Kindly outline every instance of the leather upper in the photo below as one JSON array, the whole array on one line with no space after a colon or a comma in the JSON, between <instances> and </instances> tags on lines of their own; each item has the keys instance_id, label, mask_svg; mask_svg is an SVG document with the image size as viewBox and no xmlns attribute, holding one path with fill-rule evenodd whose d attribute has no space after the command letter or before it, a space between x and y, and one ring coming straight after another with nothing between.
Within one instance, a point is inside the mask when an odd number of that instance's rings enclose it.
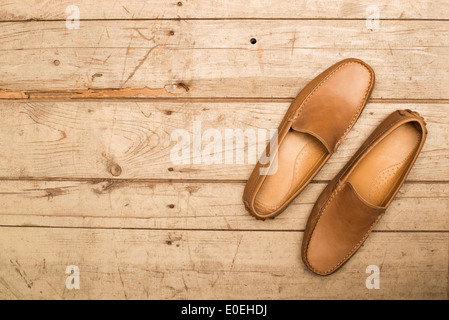
<instances>
[{"instance_id":1,"label":"leather upper","mask_svg":"<svg viewBox=\"0 0 449 320\"><path fill-rule=\"evenodd\" d=\"M329 152L334 152L342 138L346 134L349 129L350 125L354 123L361 110L360 109L367 94L371 86L373 79L371 72L365 65L355 61L350 61L342 64L325 78L307 98L299 109L292 121L292 128L297 131L308 133L318 138L326 147Z\"/></svg>"},{"instance_id":2,"label":"leather upper","mask_svg":"<svg viewBox=\"0 0 449 320\"><path fill-rule=\"evenodd\" d=\"M261 196L256 200L267 176L260 174L260 168L269 169L272 162L265 165L257 163L246 185L243 197L246 209L255 217L263 219L276 216L284 210L288 205L309 183L336 150L343 139L355 123L363 109L374 85L374 72L366 63L357 59L346 59L332 66L315 78L302 90L291 104L278 129L278 147L276 153L283 147L283 142L291 139L285 139L287 135L294 131L312 136L324 146L327 151L323 156L316 155L315 152L321 152L319 146L310 151L306 150L296 158L306 157L306 165L300 163L291 170L281 170L285 177L278 177L277 185L283 181L287 183L292 183L292 187L288 188L289 192L278 196L282 203L274 205L265 205L261 210L264 200ZM270 188L270 191L264 190L264 194L272 195L282 188ZM321 160L316 163L307 162L308 158L313 158ZM305 168L312 168L310 173L299 172ZM290 152L282 153L287 155L296 150ZM295 181L296 176L302 178ZM266 150L270 149L269 143Z\"/></svg>"},{"instance_id":3,"label":"leather upper","mask_svg":"<svg viewBox=\"0 0 449 320\"><path fill-rule=\"evenodd\" d=\"M320 195L309 217L304 234L302 249L302 259L310 270L320 275L329 275L342 266L361 246L382 216L404 182L423 146L427 133L426 125L423 119L415 112L408 110L398 110L389 115L369 137L346 165L328 185ZM380 206L369 203L360 195L348 179L360 163L382 140L391 135L394 130L407 123L411 123L421 133L416 147L409 157L409 164L404 169L390 195L389 200ZM400 145L402 141L396 141Z\"/></svg>"}]
</instances>

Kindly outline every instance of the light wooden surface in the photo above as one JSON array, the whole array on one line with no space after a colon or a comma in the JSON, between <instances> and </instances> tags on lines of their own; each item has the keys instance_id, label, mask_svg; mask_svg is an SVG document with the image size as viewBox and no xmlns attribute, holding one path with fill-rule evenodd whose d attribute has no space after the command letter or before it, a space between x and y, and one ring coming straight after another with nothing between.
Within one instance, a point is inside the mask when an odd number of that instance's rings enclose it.
<instances>
[{"instance_id":1,"label":"light wooden surface","mask_svg":"<svg viewBox=\"0 0 449 320\"><path fill-rule=\"evenodd\" d=\"M109 21L82 21L79 30L66 29L64 21L5 22L0 29L1 56L0 61L0 88L9 91L23 91L74 90L122 88L142 89L141 95L150 97L229 98L292 98L313 78L335 62L350 57L360 57L369 62L376 72L376 88L371 97L377 99L449 99L449 86L445 86L449 69L449 31L446 21L382 20L379 31L368 30L365 20L217 20ZM257 44L250 44L251 38L257 38ZM188 90L177 85L183 82Z\"/></svg>"},{"instance_id":2,"label":"light wooden surface","mask_svg":"<svg viewBox=\"0 0 449 320\"><path fill-rule=\"evenodd\" d=\"M286 18L291 19L314 18L326 19L333 18L351 18L366 19L366 8L373 5L373 1L367 0L349 0L333 1L311 0L305 1L289 0L273 1L267 0L249 1L229 0L225 2L218 0L186 0L182 1L151 0L143 2L138 0L118 0L114 1L100 0L94 2L87 0L81 0L70 2L63 0L29 0L25 2L18 0L9 0L8 2L0 5L1 12L0 16L2 20L25 20L30 19L43 20L66 19L65 9L69 5L77 5L81 12L81 18L86 19L183 19L207 18L211 19L236 18L269 18L273 19ZM446 0L437 0L430 2L426 0L417 0L412 2L405 0L381 0L375 2L385 19L446 19L449 6ZM180 7L178 2L183 3Z\"/></svg>"},{"instance_id":3,"label":"light wooden surface","mask_svg":"<svg viewBox=\"0 0 449 320\"><path fill-rule=\"evenodd\" d=\"M447 1L376 1L381 19L378 31L368 29L366 21L372 1L234 1L200 0L162 1L10 1L0 4L0 299L346 299L449 299L449 89L447 78L449 71L449 6ZM312 79L330 65L348 56L363 59L376 71L376 84L370 101L353 129L320 173L283 214L273 220L258 221L248 215L240 199L253 164L173 164L170 159L172 130L183 129L192 134L194 121L201 121L202 131L213 128L224 134L225 129L276 129L293 97ZM427 142L406 182L386 214L359 252L338 272L326 278L313 275L303 266L299 252L305 223L317 196L380 122L395 109L416 109L426 120L429 132ZM67 290L65 269L71 264L80 268L80 290ZM77 5L80 10L80 29L68 30L65 25L67 5ZM369 264L380 267L380 289L368 290L365 284Z\"/></svg>"}]
</instances>

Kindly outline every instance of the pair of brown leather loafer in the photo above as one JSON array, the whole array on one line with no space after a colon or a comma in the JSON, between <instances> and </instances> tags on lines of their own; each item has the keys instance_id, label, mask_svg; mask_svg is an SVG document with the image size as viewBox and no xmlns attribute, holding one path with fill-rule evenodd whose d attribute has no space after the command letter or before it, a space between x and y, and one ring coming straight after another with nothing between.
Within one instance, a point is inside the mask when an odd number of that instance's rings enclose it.
<instances>
[{"instance_id":1,"label":"pair of brown leather loafer","mask_svg":"<svg viewBox=\"0 0 449 320\"><path fill-rule=\"evenodd\" d=\"M345 166L321 193L309 217L304 234L302 248L302 259L310 270L320 275L329 275L342 266L360 247L384 213L404 182L424 144L427 132L424 120L418 113L408 110L398 110L389 115L370 136ZM317 77L302 90L290 106L278 129L277 146L271 153L269 162L264 165L259 162L254 169L245 188L243 200L248 211L258 219L272 218L281 213L308 184L337 149L344 138L360 116L374 85L374 72L370 66L358 59L346 59L332 66ZM266 150L270 150L269 143Z\"/></svg>"}]
</instances>

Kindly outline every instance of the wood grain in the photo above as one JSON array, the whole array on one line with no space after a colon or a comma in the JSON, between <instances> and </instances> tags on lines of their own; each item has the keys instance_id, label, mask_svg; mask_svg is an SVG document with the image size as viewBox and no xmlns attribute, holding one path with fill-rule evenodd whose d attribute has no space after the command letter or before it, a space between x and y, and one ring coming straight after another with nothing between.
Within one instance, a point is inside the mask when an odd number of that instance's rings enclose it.
<instances>
[{"instance_id":1,"label":"wood grain","mask_svg":"<svg viewBox=\"0 0 449 320\"><path fill-rule=\"evenodd\" d=\"M246 20L240 19L226 21L204 20L195 20L119 21L83 21L82 28L75 30L66 29L64 22L55 21L4 22L0 24L0 52L39 49L56 49L95 48L99 50L107 48L123 48L133 50L139 48L148 49L156 45L164 45L164 49L188 50L211 49L237 49L248 50L257 48L260 43L264 50L329 49L374 49L387 51L392 50L419 49L423 50L435 46L446 47L449 34L448 21L382 21L379 30L370 30L364 21L350 20L312 20L308 21L298 20ZM250 41L253 36L258 42L254 45Z\"/></svg>"},{"instance_id":2,"label":"wood grain","mask_svg":"<svg viewBox=\"0 0 449 320\"><path fill-rule=\"evenodd\" d=\"M248 146L243 150L234 143L231 150L222 142L222 152L216 152L222 163L205 165L204 159L193 155L193 122L200 121L202 134L208 129L216 129L224 140L226 129L251 130L256 135L259 128L268 137L267 129L276 129L290 103L256 103L246 102L224 103L199 103L106 101L64 102L30 102L24 101L12 102L2 101L0 105L0 148L3 154L0 158L0 178L72 178L167 179L246 180L254 166L248 159ZM448 146L446 142L449 136L448 116L449 104L368 104L361 116L340 147L317 176L316 180L331 180L349 159L368 136L388 114L398 109L413 109L422 114L428 124L429 135L422 151L408 179L414 181L449 181ZM178 164L171 161L170 154L177 142L171 140L171 133L177 129L183 129L190 138L190 164ZM235 156L238 150L246 154L244 164L237 164ZM234 156L232 164L224 164L225 154L232 152ZM203 149L210 142L204 141L202 145Z\"/></svg>"},{"instance_id":3,"label":"wood grain","mask_svg":"<svg viewBox=\"0 0 449 320\"><path fill-rule=\"evenodd\" d=\"M302 299L324 298L345 299L448 299L447 290L449 238L447 233L373 233L360 250L341 270L330 277L321 277L308 272L298 256L303 233L295 232L225 231L180 231L87 229L2 227L0 231L0 297L7 299L31 298L78 299ZM66 275L65 270L68 265L77 265L80 271L80 290L67 290L65 286ZM380 269L380 290L368 290L364 284L368 276L365 272L368 265L377 265Z\"/></svg>"},{"instance_id":4,"label":"wood grain","mask_svg":"<svg viewBox=\"0 0 449 320\"><path fill-rule=\"evenodd\" d=\"M449 70L449 3L445 0L378 0L344 0L316 1L279 0L239 1L197 0L163 1L11 0L0 4L0 299L445 299L449 299L449 143L449 88L446 81ZM376 82L370 102L340 147L309 186L282 215L273 220L258 221L248 215L240 201L244 186L253 166L245 156L245 164L174 164L169 155L176 142L171 140L172 131L182 129L192 138L194 120L201 123L201 133L213 128L223 135L226 129L261 130L276 129L294 96L313 78L335 62L354 56L368 62L376 71ZM414 168L387 212L358 253L334 275L322 278L307 271L299 256L305 222L319 194L368 136L387 115L398 109L416 109L428 123L428 138ZM65 285L68 265L80 266L81 290L68 290ZM368 290L365 285L368 264L380 267L380 290ZM67 29L68 5L80 8L80 29ZM379 10L379 29L369 25L376 5ZM219 153L221 159L227 151L237 152L236 145Z\"/></svg>"},{"instance_id":5,"label":"wood grain","mask_svg":"<svg viewBox=\"0 0 449 320\"><path fill-rule=\"evenodd\" d=\"M247 213L241 200L245 183L193 182L189 183L161 182L104 181L18 181L0 181L0 225L20 226L141 229L259 230L303 231L310 212L316 200L327 183L312 183L298 196L282 215L273 220L257 221ZM449 221L447 213L449 209L448 185L440 183L406 183L402 188L385 215L376 227L375 231L449 231Z\"/></svg>"},{"instance_id":6,"label":"wood grain","mask_svg":"<svg viewBox=\"0 0 449 320\"><path fill-rule=\"evenodd\" d=\"M314 18L347 18L366 19L370 13L366 8L373 5L373 1L365 0L357 1L353 0L303 1L288 0L274 1L264 0L243 2L236 0L226 1L226 5L217 0L198 0L164 1L152 0L143 2L136 0L121 0L113 1L103 0L97 1L79 0L75 1L61 0L44 1L38 0L26 1L12 0L0 5L0 20L18 20L37 19L41 20L56 19L66 19L69 14L64 13L68 5L75 5L79 7L81 19L170 19L199 18L284 18L291 19ZM379 9L380 17L384 19L448 19L449 5L445 0L436 0L431 2L424 0L417 0L412 2L404 0L381 0L374 3Z\"/></svg>"},{"instance_id":7,"label":"wood grain","mask_svg":"<svg viewBox=\"0 0 449 320\"><path fill-rule=\"evenodd\" d=\"M147 97L229 98L235 97L272 98L292 98L312 79L331 65L345 58L356 57L365 61L375 69L377 81L372 97L378 99L449 99L449 87L444 85L449 71L447 43L449 43L449 34L446 21L382 21L381 27L377 32L368 30L364 21L327 20L323 21L281 21L275 20L239 21L85 21L80 30L67 30L61 21L0 23L0 75L0 89L11 91L45 91L53 90L124 89L142 90L140 94ZM254 45L249 40L254 37L258 42Z\"/></svg>"}]
</instances>

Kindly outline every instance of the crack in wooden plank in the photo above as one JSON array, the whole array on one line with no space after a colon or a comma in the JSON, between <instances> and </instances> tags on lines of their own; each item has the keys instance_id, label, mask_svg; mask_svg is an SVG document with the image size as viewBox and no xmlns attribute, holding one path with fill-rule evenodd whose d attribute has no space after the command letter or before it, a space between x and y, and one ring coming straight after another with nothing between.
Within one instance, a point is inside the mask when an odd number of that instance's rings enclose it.
<instances>
[{"instance_id":1,"label":"crack in wooden plank","mask_svg":"<svg viewBox=\"0 0 449 320\"><path fill-rule=\"evenodd\" d=\"M154 41L155 37L154 36L151 38L146 37L140 30L142 28L133 28L133 30L135 30L143 39L152 42L150 41Z\"/></svg>"},{"instance_id":2,"label":"crack in wooden plank","mask_svg":"<svg viewBox=\"0 0 449 320\"><path fill-rule=\"evenodd\" d=\"M291 55L293 55L295 42L296 42L296 31L295 31L293 39L291 40L292 44L291 49Z\"/></svg>"},{"instance_id":3,"label":"crack in wooden plank","mask_svg":"<svg viewBox=\"0 0 449 320\"><path fill-rule=\"evenodd\" d=\"M33 91L16 91L0 90L0 100L7 100L50 99L100 99L107 98L105 99L114 98L144 98L166 96L175 96L178 94L171 92L169 92L166 87L160 88L151 88L145 87L143 88L116 88L94 89L66 90Z\"/></svg>"},{"instance_id":4,"label":"crack in wooden plank","mask_svg":"<svg viewBox=\"0 0 449 320\"><path fill-rule=\"evenodd\" d=\"M239 240L238 241L236 250L232 261L230 270L231 272L234 268L234 265L237 254L238 254L239 248L241 244L243 236L240 236Z\"/></svg>"},{"instance_id":5,"label":"crack in wooden plank","mask_svg":"<svg viewBox=\"0 0 449 320\"><path fill-rule=\"evenodd\" d=\"M158 45L156 45L148 50L148 51L131 73L128 77L123 83L121 86L121 88L133 77L138 70L145 62L148 58L150 54Z\"/></svg>"},{"instance_id":6,"label":"crack in wooden plank","mask_svg":"<svg viewBox=\"0 0 449 320\"><path fill-rule=\"evenodd\" d=\"M12 90L0 89L0 100L25 100L38 99L42 100L65 99L79 100L114 99L126 99L141 100L150 99L154 101L158 100L162 101L175 100L179 102L189 102L193 103L198 102L229 103L257 102L272 103L282 102L291 103L295 97L234 97L230 96L226 97L187 97L180 95L195 89L182 83L176 84L167 84L162 88L151 88L147 87L139 88L97 88L79 89L57 90ZM370 98L367 103L405 104L413 103L426 104L449 104L449 99L410 99L402 98L398 99L386 98ZM168 87L175 87L179 90L167 90Z\"/></svg>"},{"instance_id":7,"label":"crack in wooden plank","mask_svg":"<svg viewBox=\"0 0 449 320\"><path fill-rule=\"evenodd\" d=\"M15 268L15 269L20 276L25 282L27 286L27 287L31 289L33 286L33 282L27 275L25 271L17 260L13 261L14 260L10 260L10 262Z\"/></svg>"}]
</instances>

